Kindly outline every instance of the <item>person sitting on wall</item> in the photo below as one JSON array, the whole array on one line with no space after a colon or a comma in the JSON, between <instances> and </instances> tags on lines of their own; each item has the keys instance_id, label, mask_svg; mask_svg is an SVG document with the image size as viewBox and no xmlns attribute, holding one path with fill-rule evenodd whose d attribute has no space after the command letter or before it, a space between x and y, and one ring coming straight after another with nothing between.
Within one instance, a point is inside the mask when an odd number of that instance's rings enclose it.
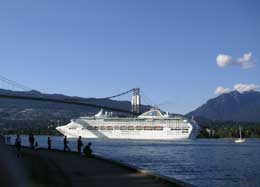
<instances>
[{"instance_id":1,"label":"person sitting on wall","mask_svg":"<svg viewBox=\"0 0 260 187\"><path fill-rule=\"evenodd\" d=\"M35 143L34 147L37 148L38 148L38 142L36 140Z\"/></svg>"},{"instance_id":2,"label":"person sitting on wall","mask_svg":"<svg viewBox=\"0 0 260 187\"><path fill-rule=\"evenodd\" d=\"M90 141L84 148L83 151L86 157L90 158L91 156L92 158L91 142Z\"/></svg>"}]
</instances>

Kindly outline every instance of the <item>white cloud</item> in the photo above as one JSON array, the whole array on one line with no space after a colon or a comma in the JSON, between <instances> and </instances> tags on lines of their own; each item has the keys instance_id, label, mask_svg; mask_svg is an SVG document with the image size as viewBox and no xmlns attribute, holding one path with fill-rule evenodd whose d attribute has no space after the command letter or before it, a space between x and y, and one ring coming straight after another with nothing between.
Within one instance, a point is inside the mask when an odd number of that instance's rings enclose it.
<instances>
[{"instance_id":1,"label":"white cloud","mask_svg":"<svg viewBox=\"0 0 260 187\"><path fill-rule=\"evenodd\" d=\"M234 85L234 90L238 91L238 92L242 93L250 91L255 91L259 89L260 87L259 85L251 84L243 84L239 83L239 84Z\"/></svg>"},{"instance_id":2,"label":"white cloud","mask_svg":"<svg viewBox=\"0 0 260 187\"><path fill-rule=\"evenodd\" d=\"M219 95L226 93L228 93L232 90L231 89L222 87L223 86L219 86L219 88L218 86L214 92L214 94Z\"/></svg>"},{"instance_id":3,"label":"white cloud","mask_svg":"<svg viewBox=\"0 0 260 187\"><path fill-rule=\"evenodd\" d=\"M216 59L216 60L218 67L222 68L233 65L237 65L241 67L243 69L247 69L255 67L255 64L253 62L253 57L251 52L249 52L244 54L243 55L243 56L235 60L231 55L223 54L219 54Z\"/></svg>"},{"instance_id":4,"label":"white cloud","mask_svg":"<svg viewBox=\"0 0 260 187\"><path fill-rule=\"evenodd\" d=\"M255 65L252 61L252 54L250 51L249 53L245 53L243 56L243 57L237 59L237 63L244 69L246 69L250 68L255 67Z\"/></svg>"},{"instance_id":5,"label":"white cloud","mask_svg":"<svg viewBox=\"0 0 260 187\"><path fill-rule=\"evenodd\" d=\"M250 84L246 84L238 83L233 86L233 89L227 88L225 88L221 86L219 86L215 89L214 94L219 95L226 93L228 93L232 91L237 91L241 93L252 91L255 91L260 90L260 85Z\"/></svg>"},{"instance_id":6,"label":"white cloud","mask_svg":"<svg viewBox=\"0 0 260 187\"><path fill-rule=\"evenodd\" d=\"M222 68L232 64L232 57L229 55L223 54L219 54L216 59L217 63L218 66Z\"/></svg>"}]
</instances>

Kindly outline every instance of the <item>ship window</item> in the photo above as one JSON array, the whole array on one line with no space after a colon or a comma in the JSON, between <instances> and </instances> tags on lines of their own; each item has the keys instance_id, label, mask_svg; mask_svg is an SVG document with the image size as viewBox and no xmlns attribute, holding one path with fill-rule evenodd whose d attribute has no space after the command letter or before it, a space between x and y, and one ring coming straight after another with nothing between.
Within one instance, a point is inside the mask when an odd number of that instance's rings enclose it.
<instances>
[{"instance_id":1,"label":"ship window","mask_svg":"<svg viewBox=\"0 0 260 187\"><path fill-rule=\"evenodd\" d=\"M153 117L161 117L162 115L160 111L156 110L153 110L149 111L141 115L140 117L150 116Z\"/></svg>"},{"instance_id":2,"label":"ship window","mask_svg":"<svg viewBox=\"0 0 260 187\"><path fill-rule=\"evenodd\" d=\"M93 127L92 126L88 126L87 129L89 130L93 130Z\"/></svg>"},{"instance_id":3,"label":"ship window","mask_svg":"<svg viewBox=\"0 0 260 187\"><path fill-rule=\"evenodd\" d=\"M151 112L146 115L148 116L160 116L159 112L157 111L151 111Z\"/></svg>"},{"instance_id":4,"label":"ship window","mask_svg":"<svg viewBox=\"0 0 260 187\"><path fill-rule=\"evenodd\" d=\"M183 129L175 128L171 128L171 130L179 131Z\"/></svg>"}]
</instances>

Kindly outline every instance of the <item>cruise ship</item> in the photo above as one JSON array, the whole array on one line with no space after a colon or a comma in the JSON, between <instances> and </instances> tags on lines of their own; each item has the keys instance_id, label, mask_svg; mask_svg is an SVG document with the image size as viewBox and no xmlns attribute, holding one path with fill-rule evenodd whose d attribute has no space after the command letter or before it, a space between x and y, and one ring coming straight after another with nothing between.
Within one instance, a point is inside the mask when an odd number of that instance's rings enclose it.
<instances>
[{"instance_id":1,"label":"cruise ship","mask_svg":"<svg viewBox=\"0 0 260 187\"><path fill-rule=\"evenodd\" d=\"M188 119L182 116L174 115L162 111L157 108L151 108L151 109L136 117L121 117L113 116L113 112L105 112L101 109L96 115L89 117L81 117L77 119L73 119L69 124L55 128L62 134L65 135L69 138L76 138L80 136L83 138L91 138L114 139L121 139L144 140L176 140L195 139L200 129L197 123L192 119ZM132 99L132 112L140 112L140 100L139 89L134 92Z\"/></svg>"}]
</instances>

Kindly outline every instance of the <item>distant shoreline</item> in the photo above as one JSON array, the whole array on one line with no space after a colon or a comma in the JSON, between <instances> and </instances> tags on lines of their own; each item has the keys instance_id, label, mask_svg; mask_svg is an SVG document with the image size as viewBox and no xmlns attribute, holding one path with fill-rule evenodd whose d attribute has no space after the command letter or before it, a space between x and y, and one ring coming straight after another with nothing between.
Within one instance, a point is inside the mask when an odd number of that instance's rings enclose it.
<instances>
[{"instance_id":1,"label":"distant shoreline","mask_svg":"<svg viewBox=\"0 0 260 187\"><path fill-rule=\"evenodd\" d=\"M104 140L121 141L141 141L143 142L148 141L163 142L161 141L170 142L174 142L191 141L195 141L199 139L201 140L206 139L204 140L217 139L227 139L234 140L240 138L238 137L199 137L194 139L180 140L149 140L141 139L143 140L133 139L111 139L93 138L84 138L82 139L91 140ZM61 135L43 134L34 134L34 136L51 136L62 137L65 135ZM245 139L260 139L259 137L245 137ZM4 134L4 136L15 136L18 134ZM22 134L18 133L19 135L24 136L29 136L29 134ZM67 139L77 139L76 137L74 138L67 137L69 138Z\"/></svg>"}]
</instances>

